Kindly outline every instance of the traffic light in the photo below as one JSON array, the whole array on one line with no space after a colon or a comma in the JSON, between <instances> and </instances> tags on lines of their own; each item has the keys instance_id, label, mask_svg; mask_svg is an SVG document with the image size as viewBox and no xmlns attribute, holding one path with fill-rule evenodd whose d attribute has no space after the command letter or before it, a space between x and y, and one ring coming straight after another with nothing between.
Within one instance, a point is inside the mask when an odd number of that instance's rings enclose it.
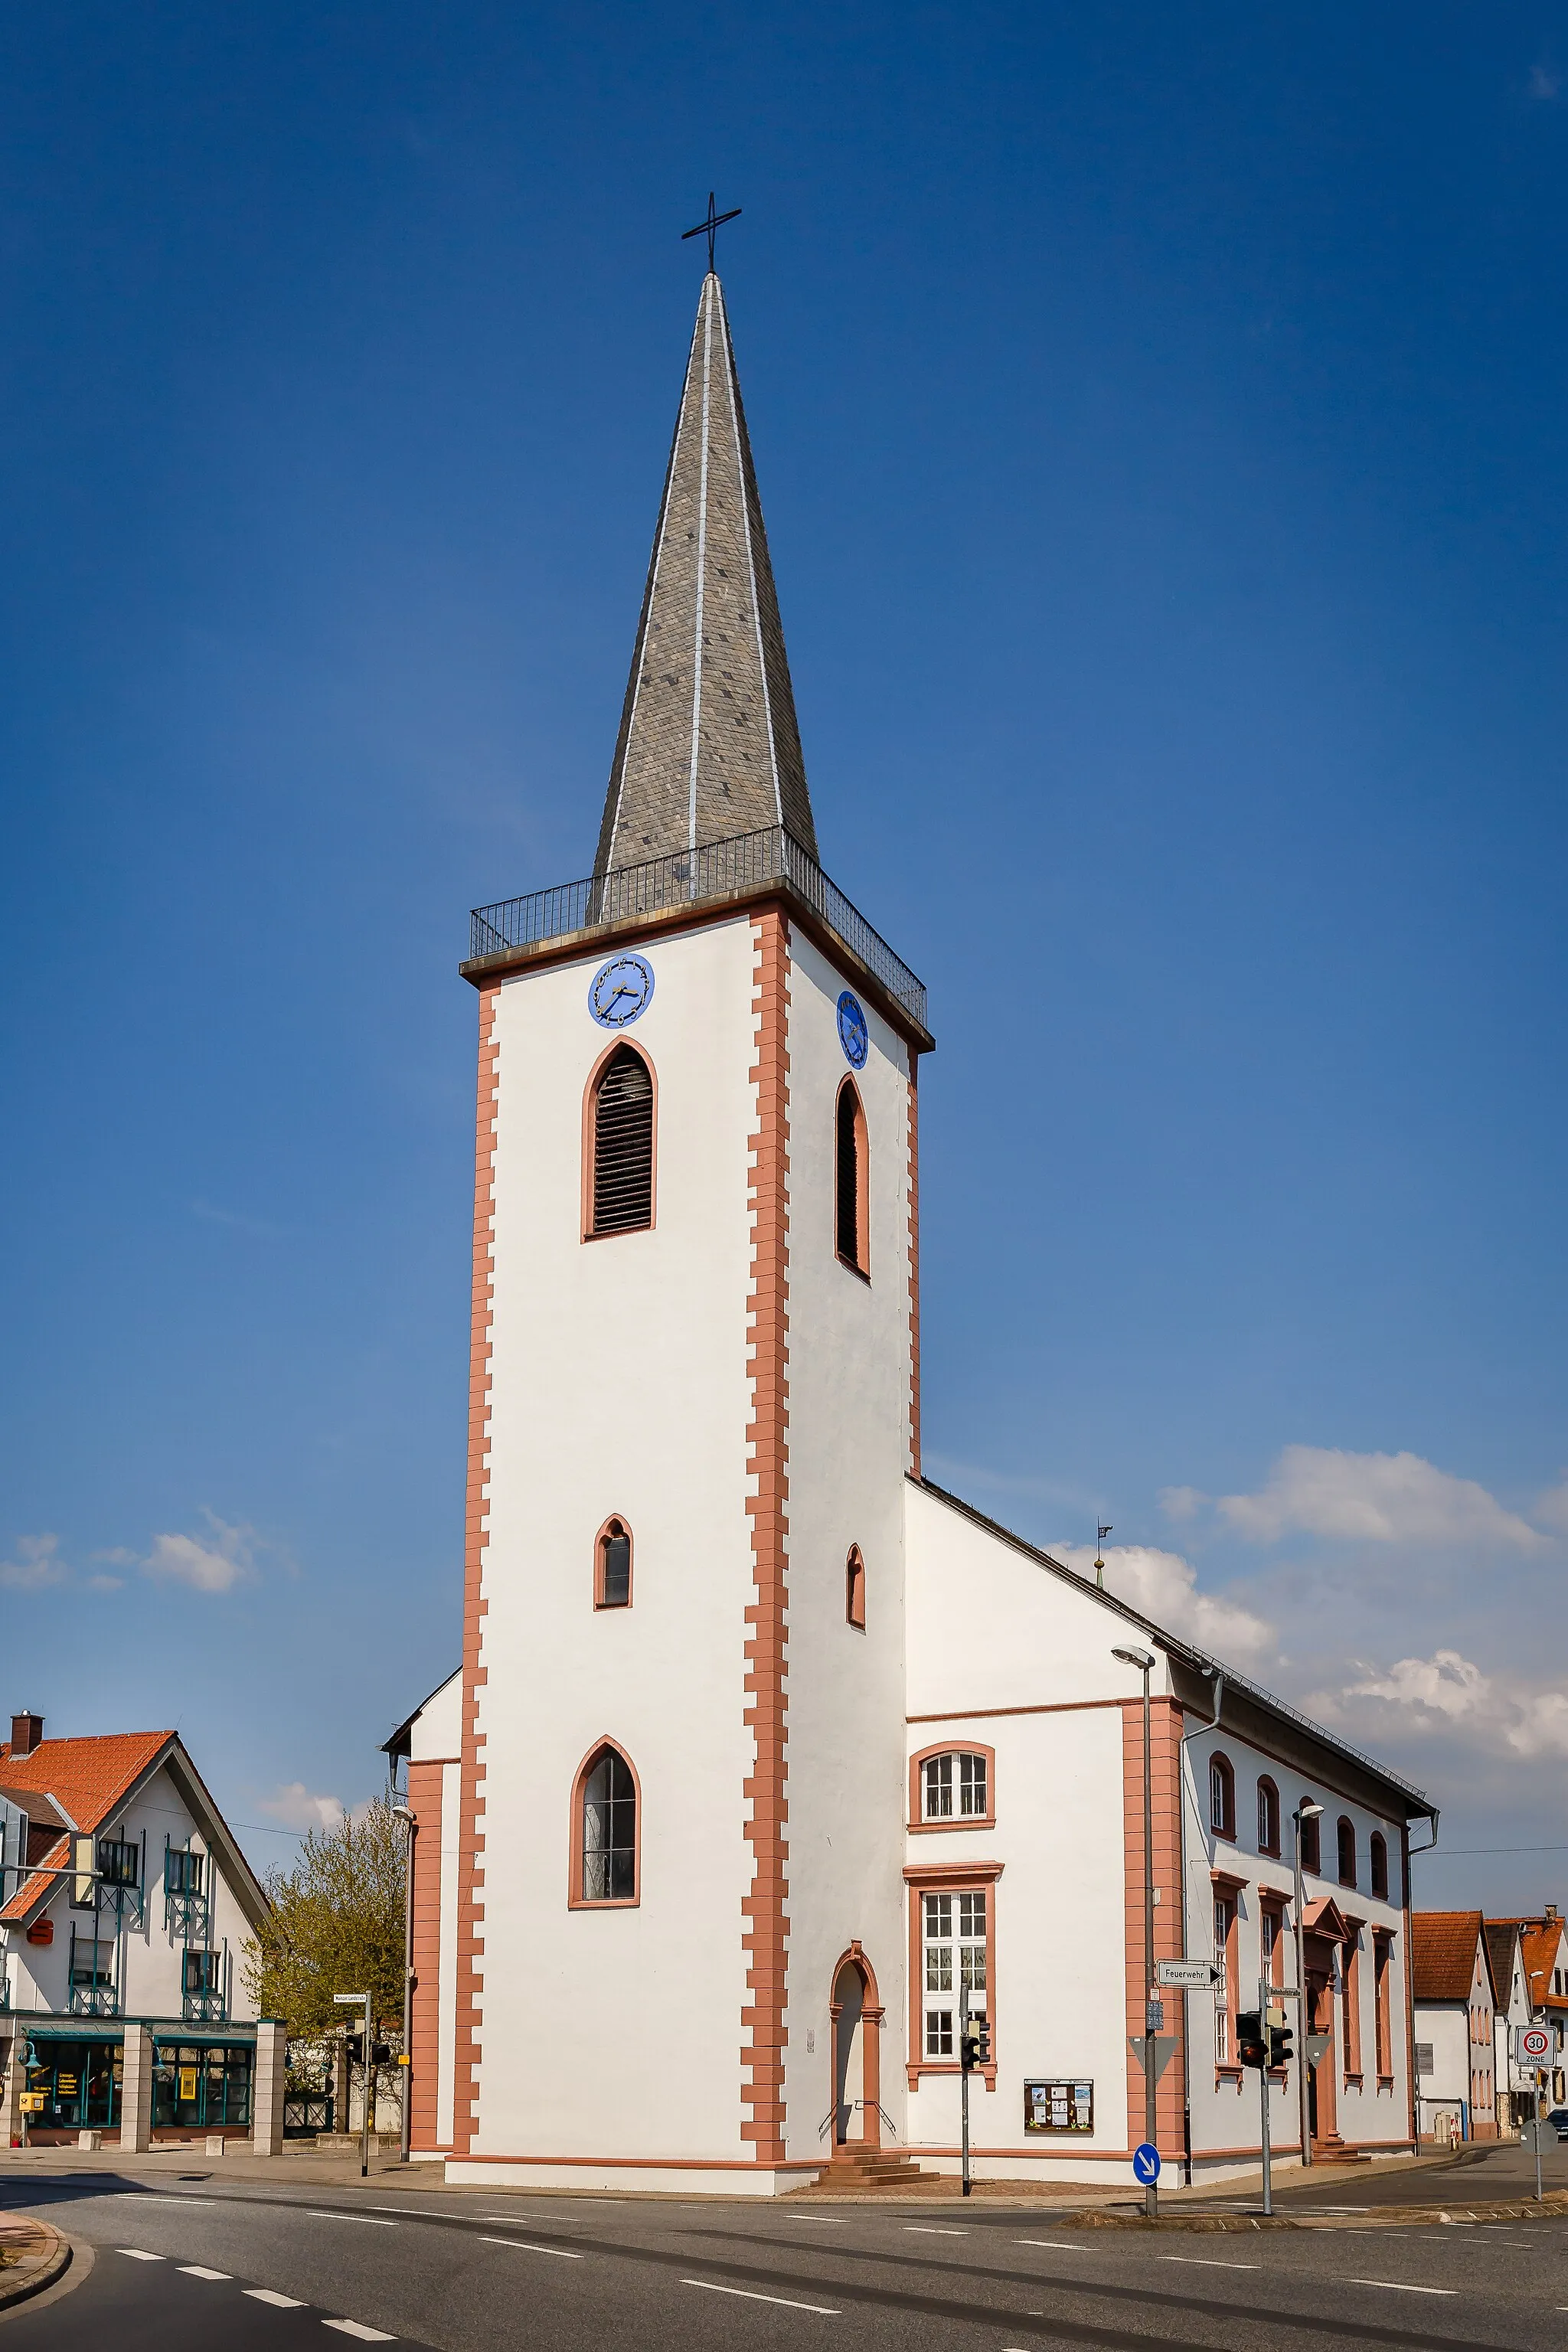
<instances>
[{"instance_id":1,"label":"traffic light","mask_svg":"<svg viewBox=\"0 0 1568 2352\"><path fill-rule=\"evenodd\" d=\"M1268 2027L1269 2065L1274 2068L1288 2067L1294 2058L1292 2030L1289 2025L1281 2024Z\"/></svg>"},{"instance_id":2,"label":"traffic light","mask_svg":"<svg viewBox=\"0 0 1568 2352\"><path fill-rule=\"evenodd\" d=\"M372 2061L377 2067L391 2063L393 2054L391 2045L385 2042L375 2042L372 2048Z\"/></svg>"},{"instance_id":3,"label":"traffic light","mask_svg":"<svg viewBox=\"0 0 1568 2352\"><path fill-rule=\"evenodd\" d=\"M1245 2068L1262 2069L1268 2062L1268 2046L1265 2029L1260 2011L1239 2013L1237 2020L1237 2052L1240 2064Z\"/></svg>"},{"instance_id":4,"label":"traffic light","mask_svg":"<svg viewBox=\"0 0 1568 2352\"><path fill-rule=\"evenodd\" d=\"M363 2032L348 2033L345 2038L345 2052L348 2062L352 2064L363 2064L364 2056L364 2036Z\"/></svg>"},{"instance_id":5,"label":"traffic light","mask_svg":"<svg viewBox=\"0 0 1568 2352\"><path fill-rule=\"evenodd\" d=\"M991 2056L989 2021L984 2015L973 2015L968 2019L961 2034L961 2068L965 2074L989 2064Z\"/></svg>"}]
</instances>

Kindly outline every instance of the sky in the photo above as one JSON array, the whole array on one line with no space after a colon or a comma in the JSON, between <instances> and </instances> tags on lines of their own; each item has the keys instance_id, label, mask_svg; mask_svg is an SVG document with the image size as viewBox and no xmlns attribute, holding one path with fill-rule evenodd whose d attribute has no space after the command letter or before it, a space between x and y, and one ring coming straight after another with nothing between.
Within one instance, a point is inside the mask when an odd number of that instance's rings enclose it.
<instances>
[{"instance_id":1,"label":"sky","mask_svg":"<svg viewBox=\"0 0 1568 2352\"><path fill-rule=\"evenodd\" d=\"M1417 1902L1524 1909L1568 1893L1563 1097L1568 8L1133 5L58 5L0 13L0 1699L75 1733L175 1723L258 1863L381 1785L380 1740L458 1661L476 1001L458 974L469 906L582 875L590 863L702 264L679 235L718 191L725 276L826 867L929 984L937 1050L921 1074L924 1426L930 1475L1081 1565L1107 1520L1107 1581L1418 1781L1443 1809Z\"/></svg>"}]
</instances>

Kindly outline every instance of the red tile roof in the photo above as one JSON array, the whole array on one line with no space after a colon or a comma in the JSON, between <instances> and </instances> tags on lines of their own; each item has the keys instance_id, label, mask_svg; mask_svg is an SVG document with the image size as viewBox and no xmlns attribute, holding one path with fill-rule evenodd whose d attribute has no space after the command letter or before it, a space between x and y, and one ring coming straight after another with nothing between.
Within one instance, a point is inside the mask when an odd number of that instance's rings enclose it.
<instances>
[{"instance_id":1,"label":"red tile roof","mask_svg":"<svg viewBox=\"0 0 1568 2352\"><path fill-rule=\"evenodd\" d=\"M175 1735L166 1730L42 1740L26 1756L14 1754L8 1743L0 1743L0 1780L23 1799L30 1790L55 1800L83 1834L98 1832ZM23 1919L49 1885L36 1875L23 1884L0 1913L0 1923ZM68 1843L63 1839L48 1854L47 1865L59 1865L68 1859Z\"/></svg>"},{"instance_id":2,"label":"red tile roof","mask_svg":"<svg viewBox=\"0 0 1568 2352\"><path fill-rule=\"evenodd\" d=\"M1528 2000L1535 2006L1560 2004L1565 1997L1553 1993L1552 1971L1563 1965L1561 1951L1564 1923L1560 1916L1510 1919L1496 1924L1519 1929L1522 1946Z\"/></svg>"},{"instance_id":3,"label":"red tile roof","mask_svg":"<svg viewBox=\"0 0 1568 2352\"><path fill-rule=\"evenodd\" d=\"M1484 1916L1479 1910L1450 1912L1415 1912L1411 1915L1413 1972L1413 1996L1415 2000L1469 2000L1475 1980L1478 1946L1484 1951ZM1482 1970L1489 1982L1489 1962Z\"/></svg>"}]
</instances>

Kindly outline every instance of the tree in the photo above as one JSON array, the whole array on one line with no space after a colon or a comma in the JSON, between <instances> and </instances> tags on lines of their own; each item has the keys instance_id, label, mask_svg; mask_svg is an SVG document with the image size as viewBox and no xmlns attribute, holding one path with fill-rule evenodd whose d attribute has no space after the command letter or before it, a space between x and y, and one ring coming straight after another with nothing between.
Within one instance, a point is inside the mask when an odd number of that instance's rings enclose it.
<instances>
[{"instance_id":1,"label":"tree","mask_svg":"<svg viewBox=\"0 0 1568 2352\"><path fill-rule=\"evenodd\" d=\"M273 1910L241 1954L245 1983L261 2015L284 2019L292 2036L326 2034L353 2021L332 1999L340 1991L370 1992L374 2036L401 2026L404 2002L405 1849L403 1827L386 1799L376 1799L356 1815L307 1834L292 1871L270 1870L265 1882Z\"/></svg>"}]
</instances>

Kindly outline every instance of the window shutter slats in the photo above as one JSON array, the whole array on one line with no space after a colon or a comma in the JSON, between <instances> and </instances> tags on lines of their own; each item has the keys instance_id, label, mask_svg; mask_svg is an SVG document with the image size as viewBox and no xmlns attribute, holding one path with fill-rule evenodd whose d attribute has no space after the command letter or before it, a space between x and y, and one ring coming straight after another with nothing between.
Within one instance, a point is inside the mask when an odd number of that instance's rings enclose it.
<instances>
[{"instance_id":1,"label":"window shutter slats","mask_svg":"<svg viewBox=\"0 0 1568 2352\"><path fill-rule=\"evenodd\" d=\"M597 1234L647 1228L652 1223L653 1147L653 1086L647 1066L633 1049L623 1045L613 1054L601 1076L595 1101L593 1232Z\"/></svg>"}]
</instances>

